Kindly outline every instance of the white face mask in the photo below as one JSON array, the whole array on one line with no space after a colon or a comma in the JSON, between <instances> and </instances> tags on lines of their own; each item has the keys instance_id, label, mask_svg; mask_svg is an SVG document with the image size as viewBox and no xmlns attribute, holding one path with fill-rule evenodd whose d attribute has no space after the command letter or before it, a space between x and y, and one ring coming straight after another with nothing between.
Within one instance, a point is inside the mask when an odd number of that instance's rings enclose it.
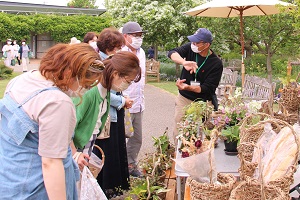
<instances>
[{"instance_id":1,"label":"white face mask","mask_svg":"<svg viewBox=\"0 0 300 200\"><path fill-rule=\"evenodd\" d=\"M132 38L132 43L130 45L135 49L139 49L141 47L143 40L141 37L132 37L131 40Z\"/></svg>"},{"instance_id":2,"label":"white face mask","mask_svg":"<svg viewBox=\"0 0 300 200\"><path fill-rule=\"evenodd\" d=\"M89 90L85 88L84 88L81 86L80 86L79 82L78 77L76 77L78 85L78 89L77 87L76 91L71 90L73 89L68 89L68 91L64 92L70 97L81 97Z\"/></svg>"},{"instance_id":3,"label":"white face mask","mask_svg":"<svg viewBox=\"0 0 300 200\"><path fill-rule=\"evenodd\" d=\"M97 42L93 41L93 42L88 43L95 49L99 48L97 46Z\"/></svg>"},{"instance_id":4,"label":"white face mask","mask_svg":"<svg viewBox=\"0 0 300 200\"><path fill-rule=\"evenodd\" d=\"M25 42L22 42L22 45L25 45Z\"/></svg>"},{"instance_id":5,"label":"white face mask","mask_svg":"<svg viewBox=\"0 0 300 200\"><path fill-rule=\"evenodd\" d=\"M198 48L198 46L197 46L192 43L191 42L191 47L192 51L196 53L200 53L202 51L204 50L199 51Z\"/></svg>"},{"instance_id":6,"label":"white face mask","mask_svg":"<svg viewBox=\"0 0 300 200\"><path fill-rule=\"evenodd\" d=\"M130 84L126 82L123 82L123 80L119 86L118 86L114 84L112 85L112 89L118 92L120 92L126 90L129 86Z\"/></svg>"},{"instance_id":7,"label":"white face mask","mask_svg":"<svg viewBox=\"0 0 300 200\"><path fill-rule=\"evenodd\" d=\"M69 90L65 92L69 97L81 97L89 90L85 88L84 88L81 86L80 85L76 91L74 91L70 89Z\"/></svg>"},{"instance_id":8,"label":"white face mask","mask_svg":"<svg viewBox=\"0 0 300 200\"><path fill-rule=\"evenodd\" d=\"M13 42L13 44L16 44L16 42Z\"/></svg>"},{"instance_id":9,"label":"white face mask","mask_svg":"<svg viewBox=\"0 0 300 200\"><path fill-rule=\"evenodd\" d=\"M8 42L6 43L10 45L11 43L12 42Z\"/></svg>"},{"instance_id":10,"label":"white face mask","mask_svg":"<svg viewBox=\"0 0 300 200\"><path fill-rule=\"evenodd\" d=\"M195 45L192 43L191 42L191 47L192 51L196 53L200 53L206 49L206 47L201 50L197 50L199 49L199 47ZM199 46L201 47L205 46L205 44L201 45L203 46Z\"/></svg>"}]
</instances>

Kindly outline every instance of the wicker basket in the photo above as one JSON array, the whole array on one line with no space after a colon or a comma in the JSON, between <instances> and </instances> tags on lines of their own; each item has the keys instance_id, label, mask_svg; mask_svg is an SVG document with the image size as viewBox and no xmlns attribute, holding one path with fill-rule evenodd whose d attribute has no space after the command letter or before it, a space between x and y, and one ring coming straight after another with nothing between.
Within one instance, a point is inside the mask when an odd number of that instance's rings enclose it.
<instances>
[{"instance_id":1,"label":"wicker basket","mask_svg":"<svg viewBox=\"0 0 300 200\"><path fill-rule=\"evenodd\" d=\"M217 179L221 184L216 183L212 183L213 177L213 166L211 156L209 156L210 162L210 166L211 168L209 174L211 183L201 183L195 180L190 177L187 179L187 183L190 188L190 196L192 200L205 200L218 199L223 200L228 199L228 198L233 187L236 182L236 178L232 175L231 174L217 173ZM214 148L214 144L219 135L217 130L215 128L211 134L211 141L207 141L209 142L208 149L210 149Z\"/></svg>"},{"instance_id":2,"label":"wicker basket","mask_svg":"<svg viewBox=\"0 0 300 200\"><path fill-rule=\"evenodd\" d=\"M244 118L242 122L241 121L240 132L240 143L245 142L251 142L256 143L259 138L263 132L264 131L264 127L263 124L259 124L252 125L254 119L257 118L261 121L265 119L266 118L271 118L271 116L265 113L258 113L256 114L251 114ZM249 160L250 162L252 159L252 155L251 153ZM251 152L253 152L253 148L254 147L249 147L252 149Z\"/></svg>"},{"instance_id":3,"label":"wicker basket","mask_svg":"<svg viewBox=\"0 0 300 200\"><path fill-rule=\"evenodd\" d=\"M290 199L289 195L286 195L281 189L277 187L273 187L269 185L266 186L262 188L262 187L258 180L249 178L248 179L239 183L238 186L233 189L229 198L229 200L250 200L248 199L255 200L263 200L261 199L268 200L288 200Z\"/></svg>"},{"instance_id":4,"label":"wicker basket","mask_svg":"<svg viewBox=\"0 0 300 200\"><path fill-rule=\"evenodd\" d=\"M298 153L299 151L299 142L297 136L297 134L294 130L291 125L284 121L277 119L271 118L260 122L247 128L242 123L241 130L241 134L244 134L246 129L248 132L244 136L240 141L241 142L238 147L239 157L241 165L239 169L240 177L242 181L233 191L230 199L262 199L262 195L267 199L280 199L284 200L289 198L289 190L290 186L293 182L293 176L297 166L298 162L298 155L295 156L293 164L289 168L284 176L273 181L268 182L268 184L264 184L256 179L252 178L255 170L258 164L256 163L252 163L253 153L254 149L259 138L262 134L266 123L270 123L276 133L279 133L282 128L287 126L291 129L298 147ZM255 137L251 137L249 133L252 129L257 131L252 134L255 134ZM245 120L243 123L249 119L245 118ZM250 118L252 116L247 116Z\"/></svg>"},{"instance_id":5,"label":"wicker basket","mask_svg":"<svg viewBox=\"0 0 300 200\"><path fill-rule=\"evenodd\" d=\"M290 83L290 84L282 88L282 94L280 98L281 103L284 105L288 112L295 112L297 111L300 104L300 98L298 97L300 89L297 84L298 83Z\"/></svg>"},{"instance_id":6,"label":"wicker basket","mask_svg":"<svg viewBox=\"0 0 300 200\"><path fill-rule=\"evenodd\" d=\"M105 161L105 155L103 151L98 145L94 145L94 147L98 149L100 152L102 156L101 163L100 167L95 165L95 164L92 163L94 162L89 162L88 166L91 172L96 179L98 175L102 169Z\"/></svg>"},{"instance_id":7,"label":"wicker basket","mask_svg":"<svg viewBox=\"0 0 300 200\"><path fill-rule=\"evenodd\" d=\"M190 177L188 177L187 182L188 185L189 183L190 189L191 200L227 200L229 197L235 183L236 183L236 179L233 175L229 174L218 173L217 175L217 179L221 184L200 183Z\"/></svg>"},{"instance_id":8,"label":"wicker basket","mask_svg":"<svg viewBox=\"0 0 300 200\"><path fill-rule=\"evenodd\" d=\"M273 100L271 104L269 101L265 101L267 102L263 102L260 111L261 112L268 114L277 119L279 119L285 121L291 125L295 124L298 120L298 110L293 112L289 112L281 102L274 102ZM274 103L278 103L278 110L274 110Z\"/></svg>"}]
</instances>

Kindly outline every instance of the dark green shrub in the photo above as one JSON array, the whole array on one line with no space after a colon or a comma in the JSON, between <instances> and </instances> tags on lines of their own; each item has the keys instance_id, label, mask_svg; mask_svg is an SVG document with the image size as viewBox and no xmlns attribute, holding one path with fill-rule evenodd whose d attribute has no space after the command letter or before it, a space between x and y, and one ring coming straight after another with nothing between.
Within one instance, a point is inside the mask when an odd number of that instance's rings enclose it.
<instances>
[{"instance_id":1,"label":"dark green shrub","mask_svg":"<svg viewBox=\"0 0 300 200\"><path fill-rule=\"evenodd\" d=\"M162 54L158 54L158 60L162 63L174 63L171 59L167 57L167 55Z\"/></svg>"},{"instance_id":2,"label":"dark green shrub","mask_svg":"<svg viewBox=\"0 0 300 200\"><path fill-rule=\"evenodd\" d=\"M10 68L5 66L3 60L1 60L0 63L0 80L9 78L11 75L12 77L13 69Z\"/></svg>"},{"instance_id":3,"label":"dark green shrub","mask_svg":"<svg viewBox=\"0 0 300 200\"><path fill-rule=\"evenodd\" d=\"M165 63L161 62L160 65L160 76L161 80L174 81L177 79L176 74L176 64L174 62L170 63ZM181 73L182 66L180 67L180 71Z\"/></svg>"}]
</instances>

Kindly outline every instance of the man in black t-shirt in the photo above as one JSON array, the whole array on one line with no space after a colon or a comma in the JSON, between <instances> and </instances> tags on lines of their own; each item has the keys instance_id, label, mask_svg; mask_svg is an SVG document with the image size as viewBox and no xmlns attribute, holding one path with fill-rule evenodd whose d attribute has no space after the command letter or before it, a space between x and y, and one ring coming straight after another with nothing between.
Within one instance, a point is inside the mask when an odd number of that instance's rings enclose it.
<instances>
[{"instance_id":1,"label":"man in black t-shirt","mask_svg":"<svg viewBox=\"0 0 300 200\"><path fill-rule=\"evenodd\" d=\"M193 35L187 36L190 42L179 47L173 49L169 51L168 56L170 58L175 62L183 66L181 74L180 79L177 80L176 85L179 89L179 93L176 99L175 106L175 122L176 126L174 130L174 139L178 133L177 129L177 125L181 120L184 114L183 111L184 106L188 105L192 102L196 100L208 101L212 101L215 110L219 109L218 108L217 97L216 99L215 91L218 86L222 74L223 68L222 62L214 52L210 48L213 39L212 35L210 31L204 28L199 28Z\"/></svg>"}]
</instances>

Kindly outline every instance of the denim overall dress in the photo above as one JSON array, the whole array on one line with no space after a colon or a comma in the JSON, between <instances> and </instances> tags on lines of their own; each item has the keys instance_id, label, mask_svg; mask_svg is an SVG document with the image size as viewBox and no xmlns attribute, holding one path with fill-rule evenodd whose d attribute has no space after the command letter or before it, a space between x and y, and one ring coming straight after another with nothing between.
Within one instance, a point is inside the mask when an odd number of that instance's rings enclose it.
<instances>
[{"instance_id":1,"label":"denim overall dress","mask_svg":"<svg viewBox=\"0 0 300 200\"><path fill-rule=\"evenodd\" d=\"M36 91L19 104L9 95L10 91L6 93L3 99L0 100L1 125L0 130L0 199L5 200L43 200L48 199L48 197L43 180L41 156L38 155L39 133L38 134L39 128L38 123L32 120L23 109L22 106L31 99L43 92L47 92L47 90L59 90L55 87L51 87L42 90ZM71 149L69 146L67 156L63 161L65 172L66 192L68 200L78 200L77 194L76 183L79 179L79 172L77 164L74 161L72 157Z\"/></svg>"}]
</instances>

